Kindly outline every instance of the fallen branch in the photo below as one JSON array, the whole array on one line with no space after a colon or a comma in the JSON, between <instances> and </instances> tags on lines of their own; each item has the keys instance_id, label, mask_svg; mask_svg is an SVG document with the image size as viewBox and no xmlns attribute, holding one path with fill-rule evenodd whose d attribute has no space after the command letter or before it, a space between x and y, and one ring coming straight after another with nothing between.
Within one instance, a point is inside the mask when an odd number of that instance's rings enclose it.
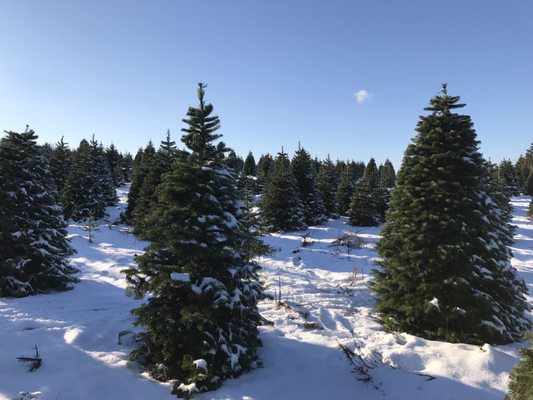
<instances>
[{"instance_id":1,"label":"fallen branch","mask_svg":"<svg viewBox=\"0 0 533 400\"><path fill-rule=\"evenodd\" d=\"M34 345L35 352L35 356L33 357L27 357L21 356L16 359L22 362L31 362L32 364L29 371L32 372L39 368L40 367L42 363L42 359L39 354L39 351L37 345Z\"/></svg>"}]
</instances>

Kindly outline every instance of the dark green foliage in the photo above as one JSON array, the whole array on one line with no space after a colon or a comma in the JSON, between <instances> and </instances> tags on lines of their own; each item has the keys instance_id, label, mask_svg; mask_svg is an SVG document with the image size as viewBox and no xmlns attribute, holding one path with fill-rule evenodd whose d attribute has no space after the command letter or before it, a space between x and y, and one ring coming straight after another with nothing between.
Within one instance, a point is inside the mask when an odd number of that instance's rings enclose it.
<instances>
[{"instance_id":1,"label":"dark green foliage","mask_svg":"<svg viewBox=\"0 0 533 400\"><path fill-rule=\"evenodd\" d=\"M362 178L356 186L351 199L350 207L348 211L349 221L350 224L356 226L363 226L365 227L378 225L380 220L380 211L376 199L376 187L372 187L370 181L364 178Z\"/></svg>"},{"instance_id":2,"label":"dark green foliage","mask_svg":"<svg viewBox=\"0 0 533 400\"><path fill-rule=\"evenodd\" d=\"M143 151L141 148L137 153L133 163L133 173L132 180L128 196L128 206L125 213L125 217L128 222L133 225L136 214L136 209L142 187L148 171L151 169L154 163L156 151L151 140Z\"/></svg>"},{"instance_id":3,"label":"dark green foliage","mask_svg":"<svg viewBox=\"0 0 533 400\"><path fill-rule=\"evenodd\" d=\"M116 188L117 187L121 186L125 181L122 162L122 156L115 147L113 143L106 149L105 154L109 167L109 169L111 172L113 184Z\"/></svg>"},{"instance_id":4,"label":"dark green foliage","mask_svg":"<svg viewBox=\"0 0 533 400\"><path fill-rule=\"evenodd\" d=\"M111 169L102 144L97 142L94 138L90 141L91 153L91 170L95 180L96 184L97 195L106 207L112 205L117 202L116 192Z\"/></svg>"},{"instance_id":5,"label":"dark green foliage","mask_svg":"<svg viewBox=\"0 0 533 400\"><path fill-rule=\"evenodd\" d=\"M533 399L533 334L529 332L528 336L530 343L529 348L520 349L520 353L522 357L521 361L515 366L509 377L509 392L505 399L506 400L529 400Z\"/></svg>"},{"instance_id":6,"label":"dark green foliage","mask_svg":"<svg viewBox=\"0 0 533 400\"><path fill-rule=\"evenodd\" d=\"M515 169L517 174L518 187L524 194L529 195L533 195L533 142L529 148L526 152L525 156L520 156L515 165Z\"/></svg>"},{"instance_id":7,"label":"dark green foliage","mask_svg":"<svg viewBox=\"0 0 533 400\"><path fill-rule=\"evenodd\" d=\"M291 163L291 168L297 183L298 194L303 207L304 217L305 224L313 225L320 224L326 221L324 206L317 187L316 180L316 173L313 166L313 162L309 154L303 147L299 147L294 156Z\"/></svg>"},{"instance_id":8,"label":"dark green foliage","mask_svg":"<svg viewBox=\"0 0 533 400\"><path fill-rule=\"evenodd\" d=\"M396 180L396 176L394 168L391 162L387 159L384 164L379 167L379 174L380 178L379 185L381 188L385 188L392 189L394 186Z\"/></svg>"},{"instance_id":9,"label":"dark green foliage","mask_svg":"<svg viewBox=\"0 0 533 400\"><path fill-rule=\"evenodd\" d=\"M497 166L489 161L485 161L484 168L485 166L486 192L490 197L498 206L502 212L504 220L508 223L510 223L512 219L512 206L510 202L511 194L504 180L499 179L499 170Z\"/></svg>"},{"instance_id":10,"label":"dark green foliage","mask_svg":"<svg viewBox=\"0 0 533 400\"><path fill-rule=\"evenodd\" d=\"M523 191L525 194L533 196L533 168L527 179L524 185Z\"/></svg>"},{"instance_id":11,"label":"dark green foliage","mask_svg":"<svg viewBox=\"0 0 533 400\"><path fill-rule=\"evenodd\" d=\"M257 165L256 171L257 173L257 181L260 187L264 188L267 182L270 172L270 171L274 164L274 160L272 156L268 153L261 156Z\"/></svg>"},{"instance_id":12,"label":"dark green foliage","mask_svg":"<svg viewBox=\"0 0 533 400\"><path fill-rule=\"evenodd\" d=\"M131 154L130 153L126 153L123 157L121 161L121 167L123 175L124 182L129 183L127 182L131 182L132 175L133 171L133 158Z\"/></svg>"},{"instance_id":13,"label":"dark green foliage","mask_svg":"<svg viewBox=\"0 0 533 400\"><path fill-rule=\"evenodd\" d=\"M88 218L100 218L104 216L106 204L102 197L100 189L98 185L99 177L95 174L96 168L91 146L84 138L72 157L72 162L71 169L64 188L64 193L62 201L65 218L71 218L77 221Z\"/></svg>"},{"instance_id":14,"label":"dark green foliage","mask_svg":"<svg viewBox=\"0 0 533 400\"><path fill-rule=\"evenodd\" d=\"M227 156L224 160L224 164L230 168L236 171L241 171L243 170L244 162L241 157L237 156L234 150L231 150Z\"/></svg>"},{"instance_id":15,"label":"dark green foliage","mask_svg":"<svg viewBox=\"0 0 533 400\"><path fill-rule=\"evenodd\" d=\"M297 183L290 167L290 162L286 153L282 151L278 155L275 164L270 173L265 192L261 202L261 211L264 225L270 230L298 230L305 228L303 206L299 198Z\"/></svg>"},{"instance_id":16,"label":"dark green foliage","mask_svg":"<svg viewBox=\"0 0 533 400\"><path fill-rule=\"evenodd\" d=\"M170 140L170 133L167 132L166 140L161 142L160 147L153 157L150 149L145 150L143 159L142 170L143 175L142 184L136 203L135 209L133 213L133 217L131 222L135 229L135 233L143 237L143 233L149 220L148 216L153 205L157 200L156 189L161 182L165 174L171 170L174 162L180 153L178 153L175 142Z\"/></svg>"},{"instance_id":17,"label":"dark green foliage","mask_svg":"<svg viewBox=\"0 0 533 400\"><path fill-rule=\"evenodd\" d=\"M509 160L503 160L499 165L497 169L497 178L499 185L505 189L506 193L509 197L514 196L519 194L518 179L516 171L511 161Z\"/></svg>"},{"instance_id":18,"label":"dark green foliage","mask_svg":"<svg viewBox=\"0 0 533 400\"><path fill-rule=\"evenodd\" d=\"M257 169L255 160L253 155L251 151L250 151L247 156L244 162L243 169L243 174L246 176L256 176L257 174Z\"/></svg>"},{"instance_id":19,"label":"dark green foliage","mask_svg":"<svg viewBox=\"0 0 533 400\"><path fill-rule=\"evenodd\" d=\"M340 173L340 179L339 184L337 189L338 211L339 215L347 215L350 205L354 190L354 182L349 166L346 164Z\"/></svg>"},{"instance_id":20,"label":"dark green foliage","mask_svg":"<svg viewBox=\"0 0 533 400\"><path fill-rule=\"evenodd\" d=\"M338 206L336 194L338 182L335 166L328 155L327 159L320 164L317 176L317 186L325 208L325 214L327 218L335 218L338 216L337 212Z\"/></svg>"},{"instance_id":21,"label":"dark green foliage","mask_svg":"<svg viewBox=\"0 0 533 400\"><path fill-rule=\"evenodd\" d=\"M531 200L528 209L527 214L530 219L533 219L533 200Z\"/></svg>"},{"instance_id":22,"label":"dark green foliage","mask_svg":"<svg viewBox=\"0 0 533 400\"><path fill-rule=\"evenodd\" d=\"M52 176L48 168L48 161L36 144L37 136L33 130L26 129L24 133L9 132L0 142L0 297L10 296L19 297L56 290L69 290L77 280L74 275L78 270L68 265L70 255L74 252L66 238L66 224L63 218L63 209L57 204L58 196Z\"/></svg>"},{"instance_id":23,"label":"dark green foliage","mask_svg":"<svg viewBox=\"0 0 533 400\"><path fill-rule=\"evenodd\" d=\"M387 188L383 189L378 186L379 180L379 173L374 159L372 157L365 169L362 177L356 186L351 199L350 207L348 211L349 220L351 225L360 226L375 226L379 224L383 217L387 202L386 200Z\"/></svg>"},{"instance_id":24,"label":"dark green foliage","mask_svg":"<svg viewBox=\"0 0 533 400\"><path fill-rule=\"evenodd\" d=\"M130 355L142 362L154 378L161 380L174 380L174 393L181 397L190 395L185 385L192 385L201 392L218 388L225 379L235 377L256 366L257 361L256 349L260 344L257 328L260 318L256 305L263 293L256 276L257 265L250 260L256 254L253 243L256 239L250 232L236 185L235 172L223 164L223 155L219 152L226 146L216 146L212 143L220 137L216 132L219 127L219 117L212 115L213 106L204 101L204 85L199 84L198 94L200 105L196 108L189 108L182 140L190 151L185 160L178 159L157 188L157 202L151 209L145 234L152 242L144 254L136 258L137 266L126 271L130 292L141 298L148 294L147 302L132 311L138 319L136 324L143 327L143 345Z\"/></svg>"},{"instance_id":25,"label":"dark green foliage","mask_svg":"<svg viewBox=\"0 0 533 400\"><path fill-rule=\"evenodd\" d=\"M52 174L56 188L61 198L63 191L67 179L69 174L71 163L71 152L68 146L68 143L63 142L63 136L60 141L55 144L57 145L53 148L50 160L50 173Z\"/></svg>"},{"instance_id":26,"label":"dark green foliage","mask_svg":"<svg viewBox=\"0 0 533 400\"><path fill-rule=\"evenodd\" d=\"M483 159L478 150L475 130L469 116L456 114L452 110L465 106L458 103L460 97L449 97L443 84L443 93L431 99L430 114L421 117L416 129L418 134L407 148L391 199L386 223L382 231L382 238L377 246L382 269L375 272L376 306L388 328L433 339L479 344L486 343L505 343L520 339L531 324L523 314L529 307L525 299L526 287L510 263L511 253L508 247L512 242L512 233L499 207L487 194L487 183Z\"/></svg>"},{"instance_id":27,"label":"dark green foliage","mask_svg":"<svg viewBox=\"0 0 533 400\"><path fill-rule=\"evenodd\" d=\"M84 219L91 218L97 219L103 217L105 213L105 207L113 204L116 200L116 194L109 165L102 146L93 138L90 143L83 139L73 156L69 175L65 184L62 202L64 208L65 218L71 218L77 221Z\"/></svg>"}]
</instances>

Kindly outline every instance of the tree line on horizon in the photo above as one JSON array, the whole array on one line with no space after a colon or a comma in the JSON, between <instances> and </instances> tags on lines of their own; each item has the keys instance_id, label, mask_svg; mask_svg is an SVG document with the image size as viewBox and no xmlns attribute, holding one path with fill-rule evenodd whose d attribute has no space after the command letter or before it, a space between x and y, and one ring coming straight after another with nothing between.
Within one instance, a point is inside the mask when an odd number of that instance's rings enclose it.
<instances>
[{"instance_id":1,"label":"tree line on horizon","mask_svg":"<svg viewBox=\"0 0 533 400\"><path fill-rule=\"evenodd\" d=\"M515 164L506 159L497 166L482 158L470 116L454 112L463 106L457 96L449 96L445 84L441 93L431 99L427 115L420 118L412 144L408 145L398 176L389 160L379 167L373 158L367 163L313 159L301 145L291 159L282 149L276 156L262 155L257 163L251 151L244 160L220 140L218 116L213 114L213 106L205 100L205 84L198 84L198 105L187 110L181 141L186 147L179 150L168 132L157 151L151 141L133 157L119 153L113 145L106 149L94 139L84 140L72 152L62 138L55 146L37 146L35 132L27 128L24 133L8 132L0 142L0 297L17 297L73 288L78 271L67 263L74 251L66 238L66 220L85 221L99 219L105 216L105 207L117 202L115 188L131 181L125 220L134 227L135 233L151 243L143 255L136 258L136 265L125 271L129 294L146 301L132 312L138 326L143 327L142 343L129 357L143 364L156 380L174 380L173 393L184 397L219 387L224 380L239 375L260 365L257 302L264 297L256 257L269 251L259 238L266 232L304 229L342 215L355 226L374 226L385 222L377 249L380 258L375 273L376 308L386 329L410 333L430 339L479 344L501 344L520 340L532 324L525 314L530 307L524 297L528 290L510 263L513 237L510 197L522 193L533 195L533 144ZM511 376L511 399L520 399L532 377L527 350L522 365Z\"/></svg>"}]
</instances>

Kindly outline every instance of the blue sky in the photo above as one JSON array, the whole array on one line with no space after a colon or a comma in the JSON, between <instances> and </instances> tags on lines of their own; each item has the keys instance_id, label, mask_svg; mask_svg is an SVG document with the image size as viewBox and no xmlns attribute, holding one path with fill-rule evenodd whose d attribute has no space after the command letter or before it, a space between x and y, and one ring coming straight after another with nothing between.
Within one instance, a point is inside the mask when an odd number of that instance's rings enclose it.
<instances>
[{"instance_id":1,"label":"blue sky","mask_svg":"<svg viewBox=\"0 0 533 400\"><path fill-rule=\"evenodd\" d=\"M113 141L120 150L134 152L151 138L157 145L169 128L174 138L179 140L182 120L189 105L196 104L195 93L198 80L208 83L207 95L221 119L223 140L244 157L250 148L255 155L278 152L282 145L291 154L300 142L314 155L367 161L372 155L380 163L388 157L398 167L407 144L415 134L414 128L430 97L438 92L442 81L447 81L450 95L460 95L475 124L483 154L496 162L506 157L515 160L533 140L533 2L526 0L507 2L487 0L321 1L286 0L198 1L75 0L53 1L1 0L0 5L0 129L20 131L29 123L43 141L56 142L62 135L74 147L93 134L107 146Z\"/></svg>"}]
</instances>

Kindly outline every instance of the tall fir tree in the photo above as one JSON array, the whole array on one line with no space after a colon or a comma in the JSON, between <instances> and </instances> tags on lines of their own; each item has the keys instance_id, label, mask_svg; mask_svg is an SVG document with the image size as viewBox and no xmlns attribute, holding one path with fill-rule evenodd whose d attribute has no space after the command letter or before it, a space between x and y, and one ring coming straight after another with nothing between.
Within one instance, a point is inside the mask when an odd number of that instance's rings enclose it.
<instances>
[{"instance_id":1,"label":"tall fir tree","mask_svg":"<svg viewBox=\"0 0 533 400\"><path fill-rule=\"evenodd\" d=\"M304 217L305 223L309 225L323 224L326 220L324 206L316 184L316 175L312 160L309 154L304 148L299 146L291 162L291 168L297 183L298 194L303 207Z\"/></svg>"},{"instance_id":2,"label":"tall fir tree","mask_svg":"<svg viewBox=\"0 0 533 400\"><path fill-rule=\"evenodd\" d=\"M133 163L134 161L132 155L129 153L127 153L123 155L121 162L121 167L123 174L124 182L126 183L130 183L131 181L133 170Z\"/></svg>"},{"instance_id":3,"label":"tall fir tree","mask_svg":"<svg viewBox=\"0 0 533 400\"><path fill-rule=\"evenodd\" d=\"M111 169L102 144L96 141L93 134L93 137L89 143L91 148L91 172L95 178L96 182L96 194L101 202L106 206L113 205L117 200L116 192Z\"/></svg>"},{"instance_id":4,"label":"tall fir tree","mask_svg":"<svg viewBox=\"0 0 533 400\"><path fill-rule=\"evenodd\" d=\"M246 176L256 176L257 174L257 169L255 159L251 151L250 151L247 156L244 162L243 169L243 174Z\"/></svg>"},{"instance_id":5,"label":"tall fir tree","mask_svg":"<svg viewBox=\"0 0 533 400\"><path fill-rule=\"evenodd\" d=\"M519 190L527 195L533 195L533 143L532 143L524 156L520 156L515 165L515 169L517 174Z\"/></svg>"},{"instance_id":6,"label":"tall fir tree","mask_svg":"<svg viewBox=\"0 0 533 400\"><path fill-rule=\"evenodd\" d=\"M257 174L257 182L260 187L265 188L267 183L270 172L274 164L274 160L272 156L268 153L262 155L259 160L257 164L256 170Z\"/></svg>"},{"instance_id":7,"label":"tall fir tree","mask_svg":"<svg viewBox=\"0 0 533 400\"><path fill-rule=\"evenodd\" d=\"M116 148L112 142L111 144L105 151L105 156L111 172L113 184L116 187L123 185L125 181L123 168L122 161L122 156Z\"/></svg>"},{"instance_id":8,"label":"tall fir tree","mask_svg":"<svg viewBox=\"0 0 533 400\"><path fill-rule=\"evenodd\" d=\"M153 377L160 380L173 380L175 395L188 397L192 392L212 390L220 386L223 380L237 376L257 365L256 349L260 344L257 327L260 319L256 304L262 295L262 290L256 276L257 265L251 261L251 255L244 250L253 239L243 232L244 214L235 179L235 172L223 165L219 147L213 144L221 136L216 133L220 125L218 117L212 114L213 106L205 102L204 91L206 85L198 84L199 107L188 109L182 140L190 151L186 160L178 160L157 189L158 201L150 213L151 223L145 235L153 242L143 255L136 258L137 266L126 271L130 291L139 297L150 294L146 303L133 310L138 325L144 327L142 347L132 353L132 357L141 359Z\"/></svg>"},{"instance_id":9,"label":"tall fir tree","mask_svg":"<svg viewBox=\"0 0 533 400\"><path fill-rule=\"evenodd\" d=\"M84 138L72 157L72 166L64 188L64 193L62 201L65 218L71 218L77 221L92 218L100 218L104 216L106 203L103 199L100 185L100 178L96 164L94 149Z\"/></svg>"},{"instance_id":10,"label":"tall fir tree","mask_svg":"<svg viewBox=\"0 0 533 400\"><path fill-rule=\"evenodd\" d=\"M337 190L338 180L335 166L328 155L327 159L320 164L317 176L317 186L325 208L325 214L327 218L336 218L338 215L338 206L336 194Z\"/></svg>"},{"instance_id":11,"label":"tall fir tree","mask_svg":"<svg viewBox=\"0 0 533 400\"><path fill-rule=\"evenodd\" d=\"M519 194L519 190L517 173L514 166L510 160L503 160L498 166L497 170L498 178L498 182L505 190L508 196L514 196Z\"/></svg>"},{"instance_id":12,"label":"tall fir tree","mask_svg":"<svg viewBox=\"0 0 533 400\"><path fill-rule=\"evenodd\" d=\"M379 178L379 172L375 160L371 158L365 169L362 177L356 186L352 196L348 213L350 224L357 226L375 226L379 224L382 218L384 211L384 191L378 186Z\"/></svg>"},{"instance_id":13,"label":"tall fir tree","mask_svg":"<svg viewBox=\"0 0 533 400\"><path fill-rule=\"evenodd\" d=\"M175 142L170 139L170 132L167 132L166 140L162 141L158 150L153 157L148 158L144 161L143 168L144 177L136 204L135 210L133 214L132 224L135 229L135 233L143 237L146 225L150 220L148 216L152 207L157 201L156 189L162 181L165 174L171 171L173 163L175 162L179 154Z\"/></svg>"},{"instance_id":14,"label":"tall fir tree","mask_svg":"<svg viewBox=\"0 0 533 400\"><path fill-rule=\"evenodd\" d=\"M428 107L429 115L421 117L416 129L418 134L407 148L392 196L386 223L377 247L382 269L375 272L376 278L374 289L377 295L376 306L386 326L428 338L477 344L488 343L506 343L520 339L531 324L524 314L529 307L525 299L526 287L510 263L511 253L508 247L512 242L511 230L498 206L487 194L484 164L470 117L454 113L455 109L463 107L458 98L448 96L445 83L441 94L432 98Z\"/></svg>"},{"instance_id":15,"label":"tall fir tree","mask_svg":"<svg viewBox=\"0 0 533 400\"><path fill-rule=\"evenodd\" d=\"M65 143L62 136L60 141L55 144L57 145L53 148L50 160L50 173L52 174L57 191L60 197L62 197L64 187L69 174L70 169L71 165L71 157L72 155L67 143Z\"/></svg>"},{"instance_id":16,"label":"tall fir tree","mask_svg":"<svg viewBox=\"0 0 533 400\"><path fill-rule=\"evenodd\" d=\"M63 217L63 209L57 204L58 196L52 176L49 170L48 162L36 143L37 136L33 130L27 128L24 133L6 132L7 136L0 141L0 297L18 297L58 290L71 289L77 280L75 276L77 270L69 265L69 258L74 252L67 239L66 223Z\"/></svg>"},{"instance_id":17,"label":"tall fir tree","mask_svg":"<svg viewBox=\"0 0 533 400\"><path fill-rule=\"evenodd\" d=\"M341 215L347 215L350 205L354 190L354 183L350 169L350 165L344 164L344 166L340 172L340 178L338 188L337 188L338 212Z\"/></svg>"},{"instance_id":18,"label":"tall fir tree","mask_svg":"<svg viewBox=\"0 0 533 400\"><path fill-rule=\"evenodd\" d=\"M396 179L396 174L393 165L388 158L383 165L379 167L379 175L380 179L379 184L380 187L384 188L393 189Z\"/></svg>"},{"instance_id":19,"label":"tall fir tree","mask_svg":"<svg viewBox=\"0 0 533 400\"><path fill-rule=\"evenodd\" d=\"M147 171L151 168L154 162L156 151L151 140L144 149L139 149L133 163L133 172L131 185L128 194L128 206L125 212L125 218L130 224L134 225L134 219L135 219L137 203L139 199L141 190L143 186L144 180L147 175Z\"/></svg>"},{"instance_id":20,"label":"tall fir tree","mask_svg":"<svg viewBox=\"0 0 533 400\"><path fill-rule=\"evenodd\" d=\"M261 212L264 226L271 230L279 230L283 231L304 229L305 227L303 206L299 198L297 183L290 167L290 162L288 156L282 149L275 161L275 163L270 173L265 192L261 201Z\"/></svg>"}]
</instances>

